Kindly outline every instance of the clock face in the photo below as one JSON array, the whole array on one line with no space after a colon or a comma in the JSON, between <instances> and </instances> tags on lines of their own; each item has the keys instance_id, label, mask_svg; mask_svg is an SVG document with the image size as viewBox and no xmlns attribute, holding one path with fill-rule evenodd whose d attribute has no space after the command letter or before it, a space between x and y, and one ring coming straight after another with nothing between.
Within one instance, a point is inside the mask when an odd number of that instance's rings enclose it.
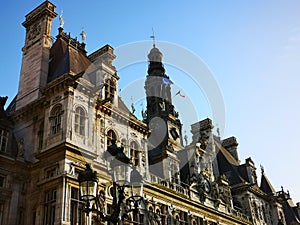
<instances>
[{"instance_id":1,"label":"clock face","mask_svg":"<svg viewBox=\"0 0 300 225\"><path fill-rule=\"evenodd\" d=\"M179 135L176 129L177 128L171 128L170 131L170 133L173 139L176 140L178 137L179 139Z\"/></svg>"}]
</instances>

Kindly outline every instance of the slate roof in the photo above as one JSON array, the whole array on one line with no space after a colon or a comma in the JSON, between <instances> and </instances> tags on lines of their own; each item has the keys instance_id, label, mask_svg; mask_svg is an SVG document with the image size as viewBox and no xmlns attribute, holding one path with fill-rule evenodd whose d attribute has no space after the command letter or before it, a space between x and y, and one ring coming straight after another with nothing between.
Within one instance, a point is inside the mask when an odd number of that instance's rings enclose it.
<instances>
[{"instance_id":1,"label":"slate roof","mask_svg":"<svg viewBox=\"0 0 300 225\"><path fill-rule=\"evenodd\" d=\"M225 174L227 177L229 181L230 185L233 185L241 183L245 183L245 181L241 175L239 171L239 163L223 146L217 141L215 141L215 144L219 151L218 150L217 156L218 162L218 166L220 173L221 174Z\"/></svg>"},{"instance_id":2,"label":"slate roof","mask_svg":"<svg viewBox=\"0 0 300 225\"><path fill-rule=\"evenodd\" d=\"M86 70L90 66L91 62L86 55L86 53L82 45L77 40L72 38L61 31L57 38L57 39L53 45L50 50L49 64L48 83L59 77L67 73L76 75Z\"/></svg>"},{"instance_id":3,"label":"slate roof","mask_svg":"<svg viewBox=\"0 0 300 225\"><path fill-rule=\"evenodd\" d=\"M261 179L260 189L263 191L267 194L272 194L276 192L274 188L264 172L263 170L262 174Z\"/></svg>"},{"instance_id":4,"label":"slate roof","mask_svg":"<svg viewBox=\"0 0 300 225\"><path fill-rule=\"evenodd\" d=\"M284 199L282 204L286 221L287 224L300 224L300 218L297 217L297 215L294 210L295 206L292 200L289 196L289 195L285 193L281 193L281 196L282 198L284 194Z\"/></svg>"},{"instance_id":5,"label":"slate roof","mask_svg":"<svg viewBox=\"0 0 300 225\"><path fill-rule=\"evenodd\" d=\"M129 116L131 114L130 110L128 108L121 98L121 97L118 96L118 108L125 113L127 113Z\"/></svg>"}]
</instances>

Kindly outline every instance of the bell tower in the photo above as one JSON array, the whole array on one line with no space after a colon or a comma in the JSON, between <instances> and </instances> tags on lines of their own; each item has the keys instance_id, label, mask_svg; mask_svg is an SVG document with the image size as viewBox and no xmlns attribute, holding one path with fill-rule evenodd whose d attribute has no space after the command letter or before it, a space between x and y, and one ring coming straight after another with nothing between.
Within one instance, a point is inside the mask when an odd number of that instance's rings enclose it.
<instances>
[{"instance_id":1,"label":"bell tower","mask_svg":"<svg viewBox=\"0 0 300 225\"><path fill-rule=\"evenodd\" d=\"M149 62L148 73L145 83L145 87L147 104L147 109L145 117L144 115L144 120L147 124L151 133L148 139L148 143L150 171L159 176L166 179L179 180L179 166L180 162L177 156L177 152L183 149L182 142L182 126L180 121L178 118L178 114L174 109L174 105L172 104L171 93L171 86L173 83L165 72L164 66L162 62L163 55L157 47L153 43L153 47L148 55Z\"/></svg>"},{"instance_id":2,"label":"bell tower","mask_svg":"<svg viewBox=\"0 0 300 225\"><path fill-rule=\"evenodd\" d=\"M39 6L27 15L24 23L22 24L26 29L25 45L22 49L23 54L21 71L20 76L19 86L16 104L16 108L17 110L23 107L32 102L40 97L41 93L40 94L41 89L46 85L47 81L48 69L49 61L50 47L52 40L51 35L52 21L57 15L55 12L55 5L48 1L46 1Z\"/></svg>"}]
</instances>

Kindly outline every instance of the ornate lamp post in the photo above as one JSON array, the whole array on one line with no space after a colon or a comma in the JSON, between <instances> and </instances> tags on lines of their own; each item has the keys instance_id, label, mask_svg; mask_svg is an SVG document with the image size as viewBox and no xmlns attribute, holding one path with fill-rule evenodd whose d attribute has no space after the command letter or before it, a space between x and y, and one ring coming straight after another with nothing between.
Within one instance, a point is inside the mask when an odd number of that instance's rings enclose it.
<instances>
[{"instance_id":1,"label":"ornate lamp post","mask_svg":"<svg viewBox=\"0 0 300 225\"><path fill-rule=\"evenodd\" d=\"M90 165L86 163L86 169L77 175L81 194L81 198L85 203L85 208L84 210L88 216L91 211L97 214L97 219L112 222L110 223L117 224L122 219L129 218L129 214L131 211L135 215L137 215L139 202L144 201L142 196L143 190L143 184L142 177L138 171L130 165L130 159L123 153L123 147L117 147L115 141L112 141L112 144L105 153L104 157L109 161L108 169L112 174L114 190L113 197L113 204L112 206L114 210L111 215L105 215L104 208L104 203L105 199L104 196L99 196L97 192L98 188L98 180L96 171L93 171ZM125 199L125 188L130 188L130 196L126 200L126 209L122 216L120 215L123 203Z\"/></svg>"}]
</instances>

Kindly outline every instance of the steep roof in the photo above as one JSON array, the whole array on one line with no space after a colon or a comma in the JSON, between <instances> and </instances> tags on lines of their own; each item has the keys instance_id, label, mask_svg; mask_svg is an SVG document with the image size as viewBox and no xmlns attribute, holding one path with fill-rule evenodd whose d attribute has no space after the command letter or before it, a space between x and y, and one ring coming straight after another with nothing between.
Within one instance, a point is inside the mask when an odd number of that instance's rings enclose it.
<instances>
[{"instance_id":1,"label":"steep roof","mask_svg":"<svg viewBox=\"0 0 300 225\"><path fill-rule=\"evenodd\" d=\"M295 206L292 200L289 195L289 193L287 194L283 192L281 192L280 195L283 199L283 203L282 204L286 221L287 224L300 224L300 218L297 217L297 215L294 210Z\"/></svg>"},{"instance_id":2,"label":"steep roof","mask_svg":"<svg viewBox=\"0 0 300 225\"><path fill-rule=\"evenodd\" d=\"M118 96L118 108L122 111L128 114L129 116L131 114L130 110L128 108L124 102L123 102L122 98Z\"/></svg>"},{"instance_id":3,"label":"steep roof","mask_svg":"<svg viewBox=\"0 0 300 225\"><path fill-rule=\"evenodd\" d=\"M220 171L220 174L225 174L227 177L231 185L242 183L246 182L240 174L238 169L239 165L239 162L216 140L215 139L215 144L218 149L219 150L217 154L219 171Z\"/></svg>"},{"instance_id":4,"label":"steep roof","mask_svg":"<svg viewBox=\"0 0 300 225\"><path fill-rule=\"evenodd\" d=\"M261 181L260 188L263 191L267 194L271 194L275 193L275 189L273 187L271 183L267 177L264 171L262 171Z\"/></svg>"},{"instance_id":5,"label":"steep roof","mask_svg":"<svg viewBox=\"0 0 300 225\"><path fill-rule=\"evenodd\" d=\"M86 55L86 51L84 49L84 45L80 43L75 39L72 38L61 30L57 38L57 39L53 45L50 50L49 66L48 81L49 82L67 73L76 75L86 70L90 66L91 62Z\"/></svg>"}]
</instances>

